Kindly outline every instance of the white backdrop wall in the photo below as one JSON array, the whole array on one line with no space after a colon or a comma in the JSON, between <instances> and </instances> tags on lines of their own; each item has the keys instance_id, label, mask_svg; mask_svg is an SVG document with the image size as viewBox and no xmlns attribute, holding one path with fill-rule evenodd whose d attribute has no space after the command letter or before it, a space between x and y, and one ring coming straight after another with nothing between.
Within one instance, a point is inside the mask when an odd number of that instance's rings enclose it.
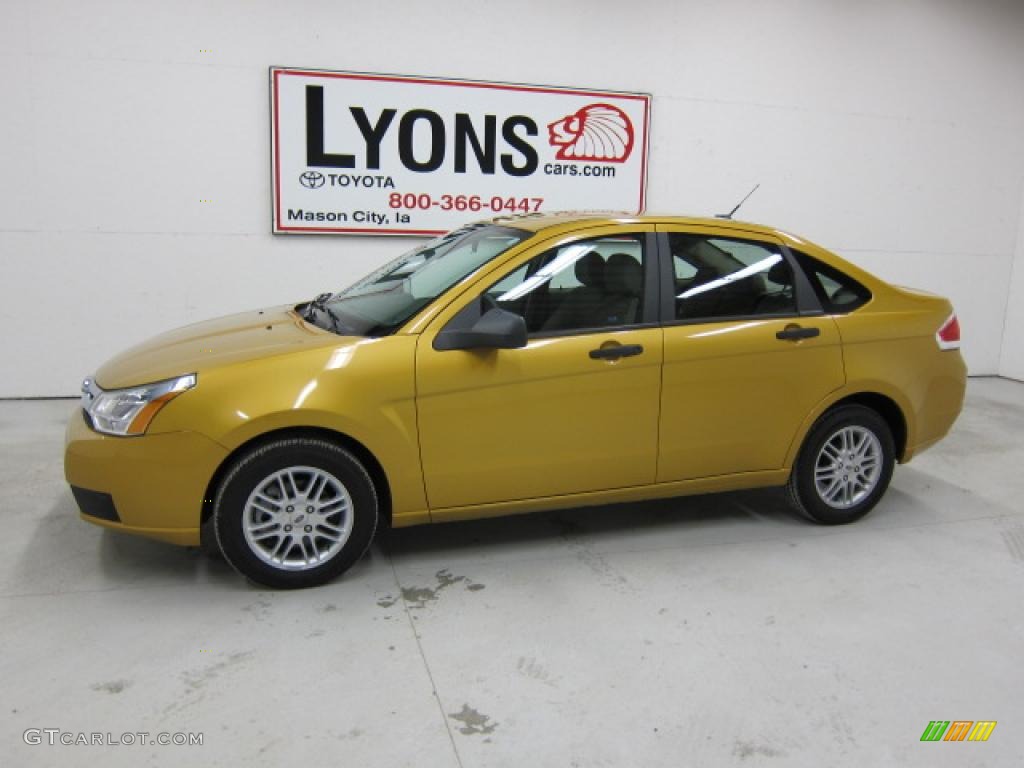
<instances>
[{"instance_id":1,"label":"white backdrop wall","mask_svg":"<svg viewBox=\"0 0 1024 768\"><path fill-rule=\"evenodd\" d=\"M646 91L654 94L648 207L653 211L710 214L727 209L757 181L762 189L746 204L741 217L786 228L822 243L883 277L950 295L960 312L971 373L1023 375L1020 351L1002 337L1014 273L1010 327L1024 322L1024 264L1019 240L1024 181L1024 2L979 0L725 0L714 2L612 2L608 0L520 0L513 4L397 0L387 3L200 1L175 3L51 0L3 0L0 4L0 62L6 75L0 123L0 397L75 394L80 378L117 350L169 327L256 306L294 301L343 285L411 245L403 239L271 235L267 67L273 64Z\"/></svg>"},{"instance_id":2,"label":"white backdrop wall","mask_svg":"<svg viewBox=\"0 0 1024 768\"><path fill-rule=\"evenodd\" d=\"M999 373L1004 376L1024 381L1024 200L1022 198L1016 252L1011 273L1002 345L1002 352Z\"/></svg>"}]
</instances>

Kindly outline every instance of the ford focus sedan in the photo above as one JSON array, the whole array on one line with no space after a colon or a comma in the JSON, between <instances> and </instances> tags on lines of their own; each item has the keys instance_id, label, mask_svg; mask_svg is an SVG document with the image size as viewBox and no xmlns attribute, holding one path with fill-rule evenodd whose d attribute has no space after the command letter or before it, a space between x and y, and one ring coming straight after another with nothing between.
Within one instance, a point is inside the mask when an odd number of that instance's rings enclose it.
<instances>
[{"instance_id":1,"label":"ford focus sedan","mask_svg":"<svg viewBox=\"0 0 1024 768\"><path fill-rule=\"evenodd\" d=\"M945 436L961 409L965 386L958 319L945 298L887 284L819 246L773 228L719 219L546 214L473 223L414 249L348 288L300 303L252 311L173 330L127 351L100 367L83 385L83 401L68 425L64 471L84 520L110 528L183 545L215 544L236 569L255 582L282 589L320 584L341 574L364 553L379 528L759 487L786 486L796 509L818 524L843 524L859 519L880 501L894 469Z\"/></svg>"}]
</instances>

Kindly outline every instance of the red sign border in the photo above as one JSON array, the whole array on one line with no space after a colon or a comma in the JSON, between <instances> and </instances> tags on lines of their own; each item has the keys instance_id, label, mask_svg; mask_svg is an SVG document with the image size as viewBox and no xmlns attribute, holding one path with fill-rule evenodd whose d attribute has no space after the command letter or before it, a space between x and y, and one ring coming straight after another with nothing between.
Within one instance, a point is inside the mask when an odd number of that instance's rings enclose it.
<instances>
[{"instance_id":1,"label":"red sign border","mask_svg":"<svg viewBox=\"0 0 1024 768\"><path fill-rule=\"evenodd\" d=\"M497 82L417 76L365 73L284 67L271 67L272 143L273 234L355 234L389 236L427 236L444 234L445 230L409 230L282 226L281 221L279 122L279 76L284 75L306 76L313 75L330 78L465 87L585 96L589 97L638 100L644 102L643 151L641 159L640 198L639 214L645 210L651 100L651 94Z\"/></svg>"}]
</instances>

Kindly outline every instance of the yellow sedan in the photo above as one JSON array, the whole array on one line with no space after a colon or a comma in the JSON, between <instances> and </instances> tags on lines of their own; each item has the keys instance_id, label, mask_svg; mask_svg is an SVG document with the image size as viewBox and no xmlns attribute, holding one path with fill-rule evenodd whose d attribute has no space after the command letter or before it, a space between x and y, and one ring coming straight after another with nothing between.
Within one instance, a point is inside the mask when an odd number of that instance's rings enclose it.
<instances>
[{"instance_id":1,"label":"yellow sedan","mask_svg":"<svg viewBox=\"0 0 1024 768\"><path fill-rule=\"evenodd\" d=\"M897 462L905 462L946 435L961 409L965 386L958 321L948 300L884 282L818 246L773 228L720 219L546 214L473 223L413 249L345 290L300 303L238 314L165 333L106 362L84 384L82 406L68 425L64 471L85 521L186 546L214 540L228 561L247 578L274 587L306 587L333 579L363 555L378 528L757 487L787 486L795 508L817 523L842 524L858 519L879 503Z\"/></svg>"}]
</instances>

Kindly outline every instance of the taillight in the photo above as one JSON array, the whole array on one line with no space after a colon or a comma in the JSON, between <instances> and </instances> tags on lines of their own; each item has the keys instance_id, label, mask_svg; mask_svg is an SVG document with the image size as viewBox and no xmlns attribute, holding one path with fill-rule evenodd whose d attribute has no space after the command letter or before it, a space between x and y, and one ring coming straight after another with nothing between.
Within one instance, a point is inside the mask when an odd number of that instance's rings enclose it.
<instances>
[{"instance_id":1,"label":"taillight","mask_svg":"<svg viewBox=\"0 0 1024 768\"><path fill-rule=\"evenodd\" d=\"M956 314L952 313L941 326L936 333L936 339L940 349L945 350L959 349L961 336L959 323Z\"/></svg>"}]
</instances>

